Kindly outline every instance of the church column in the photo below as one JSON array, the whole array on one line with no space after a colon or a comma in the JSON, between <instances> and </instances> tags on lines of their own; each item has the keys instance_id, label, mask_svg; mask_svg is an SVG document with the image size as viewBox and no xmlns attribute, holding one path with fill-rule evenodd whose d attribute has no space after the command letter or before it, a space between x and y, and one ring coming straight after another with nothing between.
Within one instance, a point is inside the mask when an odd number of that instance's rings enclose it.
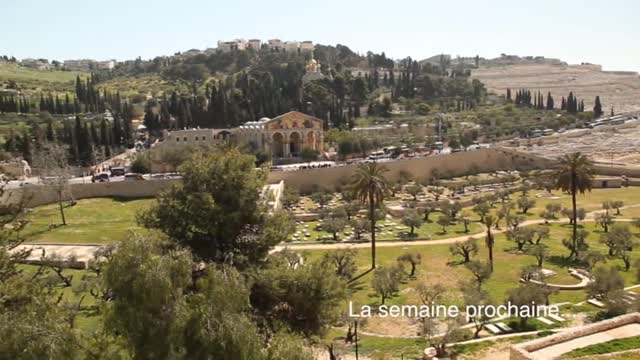
<instances>
[{"instance_id":1,"label":"church column","mask_svg":"<svg viewBox=\"0 0 640 360\"><path fill-rule=\"evenodd\" d=\"M311 141L311 143L307 143L307 147L309 147L314 150L316 150L316 145L314 139L316 138L312 138ZM307 131L306 135L305 133L304 136L304 141L307 142L309 141L309 134L313 134L313 131Z\"/></svg>"}]
</instances>

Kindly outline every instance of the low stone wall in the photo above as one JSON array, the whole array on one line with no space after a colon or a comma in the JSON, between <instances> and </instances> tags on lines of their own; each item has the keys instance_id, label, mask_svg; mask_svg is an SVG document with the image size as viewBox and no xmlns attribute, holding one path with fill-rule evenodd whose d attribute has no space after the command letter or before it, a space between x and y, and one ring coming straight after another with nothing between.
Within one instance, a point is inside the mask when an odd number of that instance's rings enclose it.
<instances>
[{"instance_id":1,"label":"low stone wall","mask_svg":"<svg viewBox=\"0 0 640 360\"><path fill-rule=\"evenodd\" d=\"M72 195L73 199L79 199L99 197L109 197L140 198L153 197L162 190L167 188L173 184L180 181L179 179L163 179L157 180L122 181L114 182L92 183L69 184L69 191ZM33 207L53 203L58 201L58 195L56 189L49 186L29 185L18 189L11 189L6 191L1 202L3 205L23 201L26 207ZM64 199L69 199L67 194Z\"/></svg>"},{"instance_id":2,"label":"low stone wall","mask_svg":"<svg viewBox=\"0 0 640 360\"><path fill-rule=\"evenodd\" d=\"M623 183L623 179L620 177L597 177L592 180L592 187L595 188L618 188L622 187Z\"/></svg>"},{"instance_id":3,"label":"low stone wall","mask_svg":"<svg viewBox=\"0 0 640 360\"><path fill-rule=\"evenodd\" d=\"M562 290L581 290L587 287L586 286L592 282L592 280L590 276L579 269L574 269L570 268L568 271L570 275L580 280L580 283L576 284L558 284L543 282L533 279L528 281L530 282L548 287L553 289ZM520 278L520 282L526 283L527 281Z\"/></svg>"},{"instance_id":4,"label":"low stone wall","mask_svg":"<svg viewBox=\"0 0 640 360\"><path fill-rule=\"evenodd\" d=\"M610 166L608 165L598 164L594 166L596 173L600 175L615 176L624 176L636 178L640 178L640 167L632 166L626 166L616 165Z\"/></svg>"},{"instance_id":5,"label":"low stone wall","mask_svg":"<svg viewBox=\"0 0 640 360\"><path fill-rule=\"evenodd\" d=\"M398 178L401 172L409 173L416 179L424 179L430 176L434 169L447 172L453 176L463 176L472 165L476 165L480 172L485 173L502 169L531 168L545 168L553 164L552 160L546 159L528 154L502 148L491 148L471 151L392 161L381 163L390 170L387 175L389 179L393 180ZM355 164L324 168L307 169L295 171L279 171L271 172L269 176L269 182L276 182L284 180L287 186L292 186L304 193L312 192L317 187L333 189L347 184L358 166Z\"/></svg>"},{"instance_id":6,"label":"low stone wall","mask_svg":"<svg viewBox=\"0 0 640 360\"><path fill-rule=\"evenodd\" d=\"M510 348L510 360L535 360L536 358L533 353L538 350L564 342L585 336L605 331L633 323L640 323L640 313L635 312L592 324L570 329L570 330L543 338L534 340L520 344L515 345Z\"/></svg>"}]
</instances>

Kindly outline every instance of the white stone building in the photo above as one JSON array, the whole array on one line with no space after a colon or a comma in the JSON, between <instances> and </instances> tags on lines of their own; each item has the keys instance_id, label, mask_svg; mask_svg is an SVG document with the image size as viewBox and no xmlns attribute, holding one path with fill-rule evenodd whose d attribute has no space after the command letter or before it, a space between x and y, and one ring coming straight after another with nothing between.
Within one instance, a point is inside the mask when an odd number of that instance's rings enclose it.
<instances>
[{"instance_id":1,"label":"white stone building","mask_svg":"<svg viewBox=\"0 0 640 360\"><path fill-rule=\"evenodd\" d=\"M91 70L95 62L94 60L88 59L81 59L77 60L65 60L63 64L65 69L73 71L87 71Z\"/></svg>"},{"instance_id":2,"label":"white stone building","mask_svg":"<svg viewBox=\"0 0 640 360\"><path fill-rule=\"evenodd\" d=\"M95 63L95 68L99 70L112 70L115 66L115 60L108 60L104 61L100 61Z\"/></svg>"},{"instance_id":3,"label":"white stone building","mask_svg":"<svg viewBox=\"0 0 640 360\"><path fill-rule=\"evenodd\" d=\"M310 52L314 50L314 45L312 41L305 41L301 42L299 47L301 52Z\"/></svg>"},{"instance_id":4,"label":"white stone building","mask_svg":"<svg viewBox=\"0 0 640 360\"><path fill-rule=\"evenodd\" d=\"M284 43L284 50L287 52L297 52L299 48L299 42L295 41L288 41Z\"/></svg>"},{"instance_id":5,"label":"white stone building","mask_svg":"<svg viewBox=\"0 0 640 360\"><path fill-rule=\"evenodd\" d=\"M280 39L271 39L269 40L268 41L268 49L272 51L278 51L282 49L284 44L283 43Z\"/></svg>"},{"instance_id":6,"label":"white stone building","mask_svg":"<svg viewBox=\"0 0 640 360\"><path fill-rule=\"evenodd\" d=\"M228 41L218 41L218 49L223 52L228 52L238 50L243 50L247 48L247 41L243 39L234 39L236 40Z\"/></svg>"},{"instance_id":7,"label":"white stone building","mask_svg":"<svg viewBox=\"0 0 640 360\"><path fill-rule=\"evenodd\" d=\"M252 48L256 50L258 50L260 49L262 45L262 41L259 39L250 39L249 41L248 39L247 46L248 48Z\"/></svg>"}]
</instances>

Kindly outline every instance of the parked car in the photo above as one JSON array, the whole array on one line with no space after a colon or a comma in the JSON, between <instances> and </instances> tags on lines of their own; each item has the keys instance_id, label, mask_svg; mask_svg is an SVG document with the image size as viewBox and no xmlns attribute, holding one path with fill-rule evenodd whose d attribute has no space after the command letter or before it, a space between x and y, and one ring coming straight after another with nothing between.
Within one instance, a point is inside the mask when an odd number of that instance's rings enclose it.
<instances>
[{"instance_id":1,"label":"parked car","mask_svg":"<svg viewBox=\"0 0 640 360\"><path fill-rule=\"evenodd\" d=\"M128 173L124 175L124 180L127 181L144 180L144 178L142 174L136 173Z\"/></svg>"},{"instance_id":2,"label":"parked car","mask_svg":"<svg viewBox=\"0 0 640 360\"><path fill-rule=\"evenodd\" d=\"M110 179L109 174L105 173L101 173L94 175L92 178L92 182L106 182L110 181Z\"/></svg>"},{"instance_id":3,"label":"parked car","mask_svg":"<svg viewBox=\"0 0 640 360\"><path fill-rule=\"evenodd\" d=\"M112 167L110 170L110 175L111 177L118 176L124 176L125 174L125 168L123 167Z\"/></svg>"}]
</instances>

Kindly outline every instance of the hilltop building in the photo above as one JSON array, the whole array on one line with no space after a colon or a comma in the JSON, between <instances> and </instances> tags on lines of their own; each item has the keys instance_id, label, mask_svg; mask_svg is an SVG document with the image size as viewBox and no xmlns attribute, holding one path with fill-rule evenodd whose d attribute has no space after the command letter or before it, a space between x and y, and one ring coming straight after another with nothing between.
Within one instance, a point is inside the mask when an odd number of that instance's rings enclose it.
<instances>
[{"instance_id":1,"label":"hilltop building","mask_svg":"<svg viewBox=\"0 0 640 360\"><path fill-rule=\"evenodd\" d=\"M274 51L278 51L282 49L283 47L283 42L279 39L270 39L269 41L268 39L268 44L267 46L269 50Z\"/></svg>"},{"instance_id":2,"label":"hilltop building","mask_svg":"<svg viewBox=\"0 0 640 360\"><path fill-rule=\"evenodd\" d=\"M268 40L264 45L269 51L304 52L312 52L314 48L314 45L312 41L304 41L300 42L296 41L283 41L277 38ZM243 50L251 48L257 50L261 49L263 46L263 42L259 39L252 39L248 40L242 39L237 39L229 41L223 41L221 40L217 42L217 50L221 52L227 52L239 50Z\"/></svg>"},{"instance_id":3,"label":"hilltop building","mask_svg":"<svg viewBox=\"0 0 640 360\"><path fill-rule=\"evenodd\" d=\"M90 59L82 59L78 60L65 60L63 64L64 64L64 68L67 70L74 71L89 71L95 61Z\"/></svg>"},{"instance_id":4,"label":"hilltop building","mask_svg":"<svg viewBox=\"0 0 640 360\"><path fill-rule=\"evenodd\" d=\"M63 64L66 70L75 71L80 71L103 70L110 70L115 67L116 61L114 60L98 61L90 59L81 59L79 60L65 60Z\"/></svg>"},{"instance_id":5,"label":"hilltop building","mask_svg":"<svg viewBox=\"0 0 640 360\"><path fill-rule=\"evenodd\" d=\"M109 60L105 61L100 61L95 63L95 68L99 70L112 70L115 66L115 60Z\"/></svg>"},{"instance_id":6,"label":"hilltop building","mask_svg":"<svg viewBox=\"0 0 640 360\"><path fill-rule=\"evenodd\" d=\"M20 63L22 66L36 69L41 70L49 70L51 67L51 65L47 60L43 59L38 59L29 58L25 59L22 59Z\"/></svg>"},{"instance_id":7,"label":"hilltop building","mask_svg":"<svg viewBox=\"0 0 640 360\"><path fill-rule=\"evenodd\" d=\"M217 45L218 50L222 52L228 52L238 50L245 50L247 46L247 41L243 39L234 39L236 40L228 41L218 41Z\"/></svg>"},{"instance_id":8,"label":"hilltop building","mask_svg":"<svg viewBox=\"0 0 640 360\"><path fill-rule=\"evenodd\" d=\"M250 39L249 41L248 39L247 46L248 48L252 48L256 50L258 50L261 48L262 44L261 40L259 39Z\"/></svg>"}]
</instances>

